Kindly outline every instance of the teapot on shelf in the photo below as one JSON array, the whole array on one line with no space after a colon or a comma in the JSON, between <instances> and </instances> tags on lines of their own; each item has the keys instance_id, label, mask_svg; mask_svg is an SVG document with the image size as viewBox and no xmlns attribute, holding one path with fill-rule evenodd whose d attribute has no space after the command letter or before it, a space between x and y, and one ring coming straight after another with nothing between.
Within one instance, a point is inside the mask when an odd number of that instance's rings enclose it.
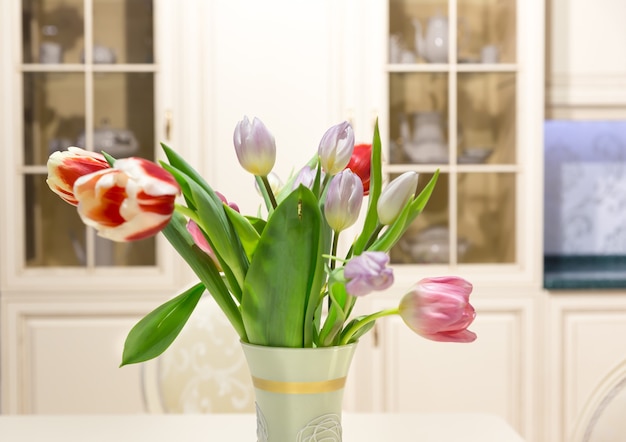
<instances>
[{"instance_id":1,"label":"teapot on shelf","mask_svg":"<svg viewBox=\"0 0 626 442\"><path fill-rule=\"evenodd\" d=\"M448 161L448 151L443 132L442 119L440 112L434 111L418 112L413 115L413 134L411 135L410 125L407 116L403 114L400 115L400 132L403 142L402 147L406 156L414 163L432 163L430 164L444 163Z\"/></svg>"},{"instance_id":2,"label":"teapot on shelf","mask_svg":"<svg viewBox=\"0 0 626 442\"><path fill-rule=\"evenodd\" d=\"M415 44L417 53L428 62L433 63L448 63L448 19L440 13L438 13L429 18L425 33L419 19L415 18L412 20L415 31Z\"/></svg>"}]
</instances>

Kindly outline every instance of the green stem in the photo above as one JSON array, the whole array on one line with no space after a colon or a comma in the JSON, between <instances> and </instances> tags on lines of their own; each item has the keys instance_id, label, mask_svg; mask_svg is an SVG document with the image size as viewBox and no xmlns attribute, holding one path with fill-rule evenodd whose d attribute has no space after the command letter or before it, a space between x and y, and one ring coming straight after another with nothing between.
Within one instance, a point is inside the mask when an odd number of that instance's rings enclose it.
<instances>
[{"instance_id":1,"label":"green stem","mask_svg":"<svg viewBox=\"0 0 626 442\"><path fill-rule=\"evenodd\" d=\"M350 327L343 332L342 337L338 345L346 345L350 340L353 335L361 328L367 324L378 319L383 317L392 315L399 314L399 308L398 307L390 309L383 310L373 314L367 316L358 321L353 323Z\"/></svg>"},{"instance_id":2,"label":"green stem","mask_svg":"<svg viewBox=\"0 0 626 442\"><path fill-rule=\"evenodd\" d=\"M186 206L176 203L175 206L175 210L188 218L192 219L196 224L201 225L201 222L196 212L190 209Z\"/></svg>"},{"instance_id":3,"label":"green stem","mask_svg":"<svg viewBox=\"0 0 626 442\"><path fill-rule=\"evenodd\" d=\"M266 190L272 206L275 209L277 207L277 203L275 197L268 179L267 176L262 176L264 177L261 177L263 184Z\"/></svg>"},{"instance_id":4,"label":"green stem","mask_svg":"<svg viewBox=\"0 0 626 442\"><path fill-rule=\"evenodd\" d=\"M330 270L333 271L336 265L336 261L334 258L337 254L339 232L335 231L333 231L332 245L331 250L331 256L334 257L330 259Z\"/></svg>"},{"instance_id":5,"label":"green stem","mask_svg":"<svg viewBox=\"0 0 626 442\"><path fill-rule=\"evenodd\" d=\"M365 247L365 251L366 250L374 243L377 238L378 240L378 235L384 226L382 224L378 224L376 228L372 233Z\"/></svg>"},{"instance_id":6,"label":"green stem","mask_svg":"<svg viewBox=\"0 0 626 442\"><path fill-rule=\"evenodd\" d=\"M333 257L336 256L337 252L338 244L339 232L337 231L333 231L333 235L331 249L331 254ZM331 257L329 266L330 268L330 272L332 272L335 268L336 264L336 260L332 258ZM329 294L328 296L328 308L330 312L330 310L332 306L332 302Z\"/></svg>"}]
</instances>

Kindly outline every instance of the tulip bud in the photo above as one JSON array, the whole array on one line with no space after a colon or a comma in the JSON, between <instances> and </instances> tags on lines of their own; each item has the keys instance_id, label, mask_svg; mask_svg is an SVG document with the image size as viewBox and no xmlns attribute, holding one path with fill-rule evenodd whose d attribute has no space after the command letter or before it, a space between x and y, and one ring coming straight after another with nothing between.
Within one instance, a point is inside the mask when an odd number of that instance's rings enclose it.
<instances>
[{"instance_id":1,"label":"tulip bud","mask_svg":"<svg viewBox=\"0 0 626 442\"><path fill-rule=\"evenodd\" d=\"M268 175L274 166L276 157L276 149L274 137L267 129L260 119L255 117L251 124L247 116L244 116L242 121L239 121L234 132L233 138L235 150L239 161L241 165L245 170L254 175L264 177Z\"/></svg>"},{"instance_id":2,"label":"tulip bud","mask_svg":"<svg viewBox=\"0 0 626 442\"><path fill-rule=\"evenodd\" d=\"M364 194L366 197L369 193L371 169L371 160L372 144L359 144L354 147L354 150L350 160L346 168L350 169L360 177L362 181L364 189Z\"/></svg>"},{"instance_id":3,"label":"tulip bud","mask_svg":"<svg viewBox=\"0 0 626 442\"><path fill-rule=\"evenodd\" d=\"M381 194L377 204L377 210L379 221L382 225L388 225L393 223L397 218L411 198L414 196L418 181L418 174L412 170L404 173L389 183Z\"/></svg>"},{"instance_id":4,"label":"tulip bud","mask_svg":"<svg viewBox=\"0 0 626 442\"><path fill-rule=\"evenodd\" d=\"M324 135L319 145L318 152L321 164L325 172L331 175L335 175L346 167L352 155L354 147L354 133L351 125L347 122L343 122L328 129Z\"/></svg>"},{"instance_id":5,"label":"tulip bud","mask_svg":"<svg viewBox=\"0 0 626 442\"><path fill-rule=\"evenodd\" d=\"M284 184L278 175L274 172L270 172L267 176L268 182L269 182L271 191L275 195L279 194L282 189ZM262 196L262 193L258 181L255 181L255 188L258 194Z\"/></svg>"},{"instance_id":6,"label":"tulip bud","mask_svg":"<svg viewBox=\"0 0 626 442\"><path fill-rule=\"evenodd\" d=\"M433 277L423 279L408 293L402 299L399 308L399 314L407 325L418 334L427 339L444 342L472 342L477 338L476 334L468 330L475 317L475 310L469 302L469 296L472 290L472 284L462 278L456 277Z\"/></svg>"},{"instance_id":7,"label":"tulip bud","mask_svg":"<svg viewBox=\"0 0 626 442\"><path fill-rule=\"evenodd\" d=\"M169 223L175 208L175 199L180 192L180 188L172 175L156 164L142 158L126 158L117 160L113 168L102 170L81 177L74 183L74 193L78 202L78 213L85 224L94 227L100 236L116 241L133 241L153 236L163 229Z\"/></svg>"},{"instance_id":8,"label":"tulip bud","mask_svg":"<svg viewBox=\"0 0 626 442\"><path fill-rule=\"evenodd\" d=\"M347 262L344 267L344 276L347 280L346 289L349 294L353 296L363 296L375 290L383 290L388 288L394 283L393 270L386 267L389 261L389 257L386 253L378 251L370 251L358 256L354 257Z\"/></svg>"},{"instance_id":9,"label":"tulip bud","mask_svg":"<svg viewBox=\"0 0 626 442\"><path fill-rule=\"evenodd\" d=\"M361 207L363 198L363 186L360 178L349 169L345 169L333 177L329 185L324 210L325 216L329 225L334 231L339 232L351 226L357 221Z\"/></svg>"},{"instance_id":10,"label":"tulip bud","mask_svg":"<svg viewBox=\"0 0 626 442\"><path fill-rule=\"evenodd\" d=\"M317 168L312 168L309 166L304 166L300 171L297 176L292 185L292 190L296 189L300 184L301 184L310 189L311 189L314 183L317 172ZM325 174L322 171L321 176L322 181Z\"/></svg>"},{"instance_id":11,"label":"tulip bud","mask_svg":"<svg viewBox=\"0 0 626 442\"><path fill-rule=\"evenodd\" d=\"M77 147L70 147L65 151L58 151L53 153L49 158L47 163L48 175L46 182L52 191L59 195L63 200L72 205L77 206L78 202L75 197L73 189L75 181L80 177L101 170L109 169L110 167L103 155L99 153L87 151Z\"/></svg>"}]
</instances>

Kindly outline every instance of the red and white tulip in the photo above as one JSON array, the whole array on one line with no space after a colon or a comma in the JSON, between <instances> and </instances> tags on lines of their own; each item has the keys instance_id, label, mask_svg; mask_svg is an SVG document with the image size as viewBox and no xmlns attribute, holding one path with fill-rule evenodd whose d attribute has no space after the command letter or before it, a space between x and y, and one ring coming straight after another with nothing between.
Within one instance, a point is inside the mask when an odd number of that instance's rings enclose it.
<instances>
[{"instance_id":1,"label":"red and white tulip","mask_svg":"<svg viewBox=\"0 0 626 442\"><path fill-rule=\"evenodd\" d=\"M78 147L70 147L65 151L58 151L53 153L49 158L47 164L48 172L48 176L46 181L51 190L61 197L63 200L72 205L77 206L78 202L75 197L73 188L76 180L82 176L98 171L109 169L110 167L104 156L99 153L87 151Z\"/></svg>"},{"instance_id":2,"label":"red and white tulip","mask_svg":"<svg viewBox=\"0 0 626 442\"><path fill-rule=\"evenodd\" d=\"M140 158L117 159L113 167L82 176L75 181L73 191L78 204L78 213L85 224L94 227L100 236L116 241L133 241L153 236L163 229L169 223L175 208L175 199L180 192L180 188L171 174L153 162Z\"/></svg>"}]
</instances>

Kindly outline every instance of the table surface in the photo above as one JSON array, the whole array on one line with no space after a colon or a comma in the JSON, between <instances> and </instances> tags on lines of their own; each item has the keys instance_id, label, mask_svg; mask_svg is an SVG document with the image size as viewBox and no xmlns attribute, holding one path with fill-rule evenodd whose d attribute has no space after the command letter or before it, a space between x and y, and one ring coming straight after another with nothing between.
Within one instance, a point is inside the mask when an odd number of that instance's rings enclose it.
<instances>
[{"instance_id":1,"label":"table surface","mask_svg":"<svg viewBox=\"0 0 626 442\"><path fill-rule=\"evenodd\" d=\"M0 442L119 442L132 441L169 442L173 441L200 442L216 441L225 442L256 441L256 419L254 415L246 414L164 415L143 415L77 415L73 416L15 415L0 415ZM464 441L497 442L523 442L522 438L500 417L486 414L365 413L343 413L343 442L384 441L452 442Z\"/></svg>"}]
</instances>

